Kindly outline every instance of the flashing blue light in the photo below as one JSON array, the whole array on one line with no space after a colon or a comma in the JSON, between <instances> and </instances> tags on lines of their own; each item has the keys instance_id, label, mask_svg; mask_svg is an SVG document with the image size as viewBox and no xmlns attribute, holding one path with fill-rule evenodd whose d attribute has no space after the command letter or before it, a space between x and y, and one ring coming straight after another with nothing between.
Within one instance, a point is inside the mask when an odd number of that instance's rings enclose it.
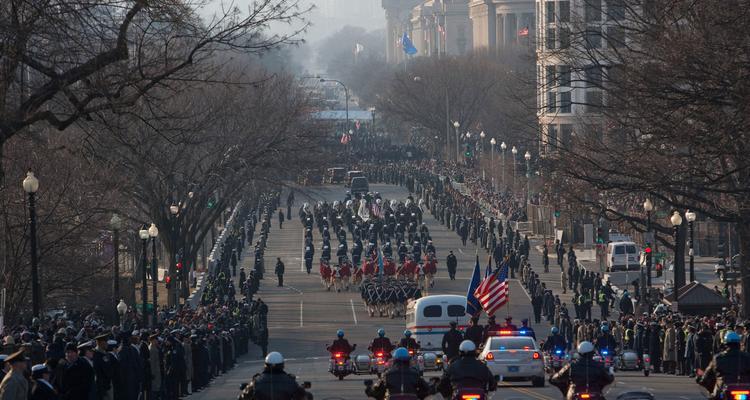
<instances>
[{"instance_id":1,"label":"flashing blue light","mask_svg":"<svg viewBox=\"0 0 750 400\"><path fill-rule=\"evenodd\" d=\"M739 394L741 395L737 395L734 397L738 400L748 400L748 395L744 394Z\"/></svg>"},{"instance_id":2,"label":"flashing blue light","mask_svg":"<svg viewBox=\"0 0 750 400\"><path fill-rule=\"evenodd\" d=\"M500 350L505 350L506 349L505 346L500 346Z\"/></svg>"},{"instance_id":3,"label":"flashing blue light","mask_svg":"<svg viewBox=\"0 0 750 400\"><path fill-rule=\"evenodd\" d=\"M555 353L559 355L560 354L562 354L562 350L556 350Z\"/></svg>"},{"instance_id":4,"label":"flashing blue light","mask_svg":"<svg viewBox=\"0 0 750 400\"><path fill-rule=\"evenodd\" d=\"M527 331L525 330L520 330L519 333L521 335L526 335L527 333Z\"/></svg>"},{"instance_id":5,"label":"flashing blue light","mask_svg":"<svg viewBox=\"0 0 750 400\"><path fill-rule=\"evenodd\" d=\"M602 355L608 355L608 351L607 350L603 350L602 353Z\"/></svg>"}]
</instances>

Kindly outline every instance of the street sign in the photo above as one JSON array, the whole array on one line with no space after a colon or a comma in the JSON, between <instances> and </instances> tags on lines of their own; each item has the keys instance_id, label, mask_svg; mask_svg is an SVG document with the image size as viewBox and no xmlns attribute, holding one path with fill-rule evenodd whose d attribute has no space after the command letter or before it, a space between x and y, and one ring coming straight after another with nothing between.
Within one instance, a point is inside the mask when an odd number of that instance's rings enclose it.
<instances>
[{"instance_id":1,"label":"street sign","mask_svg":"<svg viewBox=\"0 0 750 400\"><path fill-rule=\"evenodd\" d=\"M146 308L149 312L153 311L153 304L151 303L147 303L147 307ZM142 303L136 303L135 305L135 309L138 310L142 310Z\"/></svg>"}]
</instances>

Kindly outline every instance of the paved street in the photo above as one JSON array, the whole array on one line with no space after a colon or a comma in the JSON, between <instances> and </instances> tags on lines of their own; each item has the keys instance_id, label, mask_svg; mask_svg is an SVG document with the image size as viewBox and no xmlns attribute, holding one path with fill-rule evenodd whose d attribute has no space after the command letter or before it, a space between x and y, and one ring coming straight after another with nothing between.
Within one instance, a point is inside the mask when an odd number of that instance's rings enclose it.
<instances>
[{"instance_id":1,"label":"paved street","mask_svg":"<svg viewBox=\"0 0 750 400\"><path fill-rule=\"evenodd\" d=\"M371 318L367 315L358 291L337 293L326 291L321 284L316 262L311 275L303 271L302 248L302 226L295 214L303 201L334 200L343 198L345 190L342 186L327 186L312 189L303 187L304 193L297 192L293 219L284 223L283 229L279 230L277 218L273 222L266 254L266 273L258 295L269 305L270 350L280 351L287 359L287 371L297 375L299 381L310 381L315 399L365 399L363 381L373 376L347 376L344 381L339 381L327 372L328 356L325 348L335 337L336 329L343 329L350 342L358 345L359 349L354 352L364 351L379 327L383 327L392 341L400 338L405 326L403 319ZM425 213L425 221L429 226L440 260L438 277L432 294L465 294L475 260L475 248L471 245L462 248L459 238ZM655 393L658 399L700 399L698 387L683 377L653 375L647 378L635 373L618 373L617 384L612 386L611 398L624 391L644 389ZM236 397L241 383L246 382L262 368L261 352L254 346L249 355L239 361L239 366L215 380L209 388L190 397L194 399L230 399ZM498 399L560 399L561 395L557 389L550 386L532 389L526 384L501 388L492 398ZM533 319L529 298L518 282L512 281L509 311L502 310L501 314L511 314L518 323L523 318ZM408 194L404 188L387 185L371 185L371 190L380 192L383 197L390 199L404 199ZM449 250L453 250L459 261L457 278L454 282L447 279L444 261ZM286 264L285 287L278 287L272 272L278 256ZM559 272L541 275L555 292L559 294ZM537 270L541 270L541 254L533 253L530 260ZM539 336L546 336L549 325L533 326ZM483 271L488 257L480 249L480 259ZM253 257L246 257L242 260L244 267L249 268ZM319 248L320 237L316 230L316 243Z\"/></svg>"}]
</instances>

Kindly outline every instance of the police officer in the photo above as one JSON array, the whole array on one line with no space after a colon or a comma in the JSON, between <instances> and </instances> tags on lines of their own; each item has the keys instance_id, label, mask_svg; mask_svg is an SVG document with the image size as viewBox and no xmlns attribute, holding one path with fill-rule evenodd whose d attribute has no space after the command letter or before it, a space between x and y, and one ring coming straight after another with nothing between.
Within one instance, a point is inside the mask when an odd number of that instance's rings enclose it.
<instances>
[{"instance_id":1,"label":"police officer","mask_svg":"<svg viewBox=\"0 0 750 400\"><path fill-rule=\"evenodd\" d=\"M385 336L385 329L381 328L377 330L378 337L374 339L370 345L369 350L373 352L382 351L384 354L389 355L393 349L393 345L389 338Z\"/></svg>"},{"instance_id":2,"label":"police officer","mask_svg":"<svg viewBox=\"0 0 750 400\"><path fill-rule=\"evenodd\" d=\"M697 382L713 393L712 398L718 399L726 385L742 383L747 384L750 380L750 353L745 352L740 350L741 337L735 331L727 331L723 338L723 343L726 348L726 350L716 355L706 369L703 375L697 378Z\"/></svg>"},{"instance_id":3,"label":"police officer","mask_svg":"<svg viewBox=\"0 0 750 400\"><path fill-rule=\"evenodd\" d=\"M462 333L457 329L457 321L450 321L450 329L445 333L443 337L441 346L444 354L447 356L449 361L453 361L457 357L459 353L459 347L464 338Z\"/></svg>"},{"instance_id":4,"label":"police officer","mask_svg":"<svg viewBox=\"0 0 750 400\"><path fill-rule=\"evenodd\" d=\"M559 388L567 400L573 400L576 392L576 387L585 388L588 392L603 393L604 388L615 380L612 373L605 367L603 363L593 360L594 353L594 346L591 342L583 341L578 346L579 359L573 361L569 364L565 365L560 371L550 378L549 382Z\"/></svg>"},{"instance_id":5,"label":"police officer","mask_svg":"<svg viewBox=\"0 0 750 400\"><path fill-rule=\"evenodd\" d=\"M478 318L474 317L470 321L470 326L466 330L465 335L465 339L470 340L478 347L484 343L484 327L478 323Z\"/></svg>"},{"instance_id":6,"label":"police officer","mask_svg":"<svg viewBox=\"0 0 750 400\"><path fill-rule=\"evenodd\" d=\"M442 394L444 398L451 398L452 394L462 389L469 388L478 389L484 391L495 391L497 387L497 382L488 367L482 362L476 359L476 347L471 340L464 340L459 347L459 357L453 361L445 371L438 385L437 390Z\"/></svg>"},{"instance_id":7,"label":"police officer","mask_svg":"<svg viewBox=\"0 0 750 400\"><path fill-rule=\"evenodd\" d=\"M284 358L279 352L270 352L265 359L265 366L262 372L253 376L252 381L243 390L239 397L239 400L295 400L312 399L312 396L303 389L296 381L295 376L285 373L284 368Z\"/></svg>"},{"instance_id":8,"label":"police officer","mask_svg":"<svg viewBox=\"0 0 750 400\"><path fill-rule=\"evenodd\" d=\"M410 355L406 348L400 347L394 351L394 361L393 366L386 371L383 378L374 386L367 386L365 393L368 397L372 397L381 400L394 395L401 394L406 394L415 395L420 399L424 399L429 393L429 386L419 375L418 371L410 367Z\"/></svg>"},{"instance_id":9,"label":"police officer","mask_svg":"<svg viewBox=\"0 0 750 400\"><path fill-rule=\"evenodd\" d=\"M351 352L355 350L356 345L351 345L348 340L344 338L344 330L337 330L337 338L329 348L329 351L333 353L338 352L344 353L347 359Z\"/></svg>"},{"instance_id":10,"label":"police officer","mask_svg":"<svg viewBox=\"0 0 750 400\"><path fill-rule=\"evenodd\" d=\"M414 350L415 352L419 350L420 346L414 338L411 338L412 332L409 330L404 330L404 336L399 343L399 347L403 347L409 350Z\"/></svg>"},{"instance_id":11,"label":"police officer","mask_svg":"<svg viewBox=\"0 0 750 400\"><path fill-rule=\"evenodd\" d=\"M453 251L450 251L448 256L447 259L446 264L449 274L449 276L451 280L455 280L456 271L457 267L457 259L455 255L454 256Z\"/></svg>"},{"instance_id":12,"label":"police officer","mask_svg":"<svg viewBox=\"0 0 750 400\"><path fill-rule=\"evenodd\" d=\"M551 333L546 339L542 350L546 352L552 352L558 350L566 351L567 346L566 341L564 337L559 332L559 327L551 327Z\"/></svg>"}]
</instances>

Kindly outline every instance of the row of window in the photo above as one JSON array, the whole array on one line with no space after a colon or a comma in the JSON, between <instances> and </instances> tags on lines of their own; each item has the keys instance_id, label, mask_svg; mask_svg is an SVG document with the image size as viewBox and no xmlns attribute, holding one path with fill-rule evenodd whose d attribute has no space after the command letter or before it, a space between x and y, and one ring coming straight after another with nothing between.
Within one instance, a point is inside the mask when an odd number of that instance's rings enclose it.
<instances>
[{"instance_id":1,"label":"row of window","mask_svg":"<svg viewBox=\"0 0 750 400\"><path fill-rule=\"evenodd\" d=\"M563 114L569 114L573 112L572 91L557 92L553 91L548 91L546 94L546 102L545 106L546 112L552 114L556 113ZM583 103L577 105L585 107L585 113L595 113L600 112L603 105L603 92L599 90L590 90L584 92L584 99Z\"/></svg>"},{"instance_id":2,"label":"row of window","mask_svg":"<svg viewBox=\"0 0 750 400\"><path fill-rule=\"evenodd\" d=\"M559 87L571 87L572 77L572 70L570 65L549 65L545 67L545 78L544 83L548 89ZM601 66L588 66L582 69L583 75L578 79L583 79L583 87L594 88L601 88L603 81L603 72Z\"/></svg>"},{"instance_id":3,"label":"row of window","mask_svg":"<svg viewBox=\"0 0 750 400\"><path fill-rule=\"evenodd\" d=\"M620 26L610 26L606 27L606 34L603 34L602 26L589 26L581 34L584 48L589 49L598 49L602 48L605 41L608 48L622 48L625 43L625 30ZM571 32L569 27L563 26L557 27L550 27L546 29L545 36L545 48L548 50L561 49L568 49L571 45Z\"/></svg>"},{"instance_id":4,"label":"row of window","mask_svg":"<svg viewBox=\"0 0 750 400\"><path fill-rule=\"evenodd\" d=\"M604 19L612 21L619 21L624 19L626 11L625 0L581 0L584 11L584 20L587 22L598 22ZM547 24L559 22L570 22L571 16L570 0L549 0L545 2L545 21ZM606 4L606 10L602 7Z\"/></svg>"}]
</instances>

